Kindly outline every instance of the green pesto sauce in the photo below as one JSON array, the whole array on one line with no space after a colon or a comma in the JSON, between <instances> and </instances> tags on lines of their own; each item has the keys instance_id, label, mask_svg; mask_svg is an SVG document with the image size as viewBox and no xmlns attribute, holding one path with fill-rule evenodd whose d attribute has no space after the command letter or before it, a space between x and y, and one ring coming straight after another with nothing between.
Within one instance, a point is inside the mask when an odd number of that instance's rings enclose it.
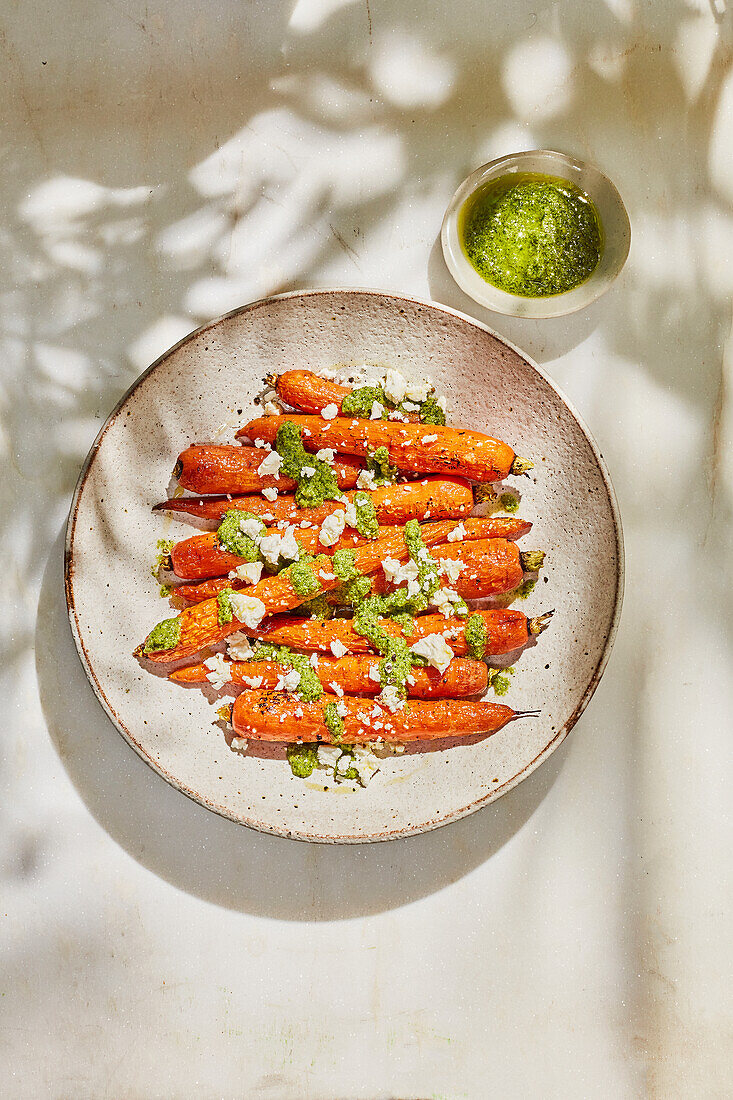
<instances>
[{"instance_id":1,"label":"green pesto sauce","mask_svg":"<svg viewBox=\"0 0 733 1100\"><path fill-rule=\"evenodd\" d=\"M585 282L597 265L602 251L602 234L597 211L589 197L568 181L555 177L532 173L511 173L485 185L467 200L460 213L459 228L464 250L472 265L485 281L508 293L526 297L546 297L566 292Z\"/></svg>"},{"instance_id":2,"label":"green pesto sauce","mask_svg":"<svg viewBox=\"0 0 733 1100\"><path fill-rule=\"evenodd\" d=\"M309 615L312 619L327 620L333 617L333 608L329 602L326 594L321 594L301 604L298 611L304 614Z\"/></svg>"},{"instance_id":3,"label":"green pesto sauce","mask_svg":"<svg viewBox=\"0 0 733 1100\"><path fill-rule=\"evenodd\" d=\"M295 693L305 702L315 701L323 695L323 689L319 678L306 656L295 652L287 646L277 646L266 643L258 643L254 648L253 655L249 660L254 663L266 660L276 662L295 670L300 673L300 681Z\"/></svg>"},{"instance_id":4,"label":"green pesto sauce","mask_svg":"<svg viewBox=\"0 0 733 1100\"><path fill-rule=\"evenodd\" d=\"M159 589L159 594L161 598L168 598L171 596L173 589L171 585L161 585Z\"/></svg>"},{"instance_id":5,"label":"green pesto sauce","mask_svg":"<svg viewBox=\"0 0 733 1100\"><path fill-rule=\"evenodd\" d=\"M376 485L382 485L394 482L398 476L398 472L397 468L390 465L389 460L389 452L385 445L374 450L367 456L366 463L366 469L372 473Z\"/></svg>"},{"instance_id":6,"label":"green pesto sauce","mask_svg":"<svg viewBox=\"0 0 733 1100\"><path fill-rule=\"evenodd\" d=\"M323 709L323 716L324 722L334 743L338 743L342 741L345 729L343 720L337 710L337 704L333 702L328 702Z\"/></svg>"},{"instance_id":7,"label":"green pesto sauce","mask_svg":"<svg viewBox=\"0 0 733 1100\"><path fill-rule=\"evenodd\" d=\"M420 419L422 423L441 426L445 426L446 422L446 418L444 410L439 406L434 395L430 394L426 400L421 404L420 413Z\"/></svg>"},{"instance_id":8,"label":"green pesto sauce","mask_svg":"<svg viewBox=\"0 0 733 1100\"><path fill-rule=\"evenodd\" d=\"M224 589L217 594L218 614L218 620L220 627L229 623L233 620L233 612L231 607L230 597L235 591L230 587Z\"/></svg>"},{"instance_id":9,"label":"green pesto sauce","mask_svg":"<svg viewBox=\"0 0 733 1100\"><path fill-rule=\"evenodd\" d=\"M178 645L181 632L181 624L179 616L160 621L148 635L143 648L143 653L173 649Z\"/></svg>"},{"instance_id":10,"label":"green pesto sauce","mask_svg":"<svg viewBox=\"0 0 733 1100\"><path fill-rule=\"evenodd\" d=\"M284 572L289 579L294 590L299 596L306 597L315 593L321 588L320 582L315 575L312 568L313 564L323 565L329 560L323 556L311 561L302 559L290 565Z\"/></svg>"},{"instance_id":11,"label":"green pesto sauce","mask_svg":"<svg viewBox=\"0 0 733 1100\"><path fill-rule=\"evenodd\" d=\"M302 443L301 430L296 424L286 419L278 428L275 446L276 451L282 458L281 473L297 481L298 485L295 494L296 504L300 507L319 507L327 500L341 499L341 495L334 472L329 464L306 451ZM302 471L303 467L314 469L314 475L304 475Z\"/></svg>"},{"instance_id":12,"label":"green pesto sauce","mask_svg":"<svg viewBox=\"0 0 733 1100\"><path fill-rule=\"evenodd\" d=\"M222 549L240 557L247 562L255 562L260 560L260 553L257 545L251 537L247 536L241 531L240 524L241 519L256 519L260 526L260 534L264 534L267 530L266 526L261 520L250 513L237 510L229 510L225 514L217 531L217 539Z\"/></svg>"},{"instance_id":13,"label":"green pesto sauce","mask_svg":"<svg viewBox=\"0 0 733 1100\"><path fill-rule=\"evenodd\" d=\"M379 665L380 681L383 687L389 685L396 686L403 696L406 694L406 681L414 664L423 664L425 660L410 652L403 637L393 637L384 630L379 620L390 615L390 597L373 596L364 600L356 609L352 623L354 631L368 640L383 657ZM402 590L406 594L406 588Z\"/></svg>"},{"instance_id":14,"label":"green pesto sauce","mask_svg":"<svg viewBox=\"0 0 733 1100\"><path fill-rule=\"evenodd\" d=\"M514 674L515 670L513 666L500 671L496 670L490 670L489 681L491 687L496 695L503 696L507 694L510 688L510 681L509 677Z\"/></svg>"},{"instance_id":15,"label":"green pesto sauce","mask_svg":"<svg viewBox=\"0 0 733 1100\"><path fill-rule=\"evenodd\" d=\"M486 652L487 640L487 627L484 619L479 613L474 613L467 620L464 631L466 643L471 657L477 660L482 660Z\"/></svg>"},{"instance_id":16,"label":"green pesto sauce","mask_svg":"<svg viewBox=\"0 0 733 1100\"><path fill-rule=\"evenodd\" d=\"M311 744L289 745L286 750L286 756L293 775L299 778L308 778L318 765L317 746Z\"/></svg>"},{"instance_id":17,"label":"green pesto sauce","mask_svg":"<svg viewBox=\"0 0 733 1100\"><path fill-rule=\"evenodd\" d=\"M344 549L336 551L330 560L332 571L343 584L354 580L360 576L355 563L355 556L352 550Z\"/></svg>"},{"instance_id":18,"label":"green pesto sauce","mask_svg":"<svg viewBox=\"0 0 733 1100\"><path fill-rule=\"evenodd\" d=\"M519 509L519 499L511 493L502 493L499 499L502 509L506 512L512 514L516 513Z\"/></svg>"},{"instance_id":19,"label":"green pesto sauce","mask_svg":"<svg viewBox=\"0 0 733 1100\"><path fill-rule=\"evenodd\" d=\"M363 386L351 391L341 402L341 415L365 418L369 418L375 401L380 403L384 407L380 419L388 419L388 409L395 407L388 400L381 385L374 386Z\"/></svg>"},{"instance_id":20,"label":"green pesto sauce","mask_svg":"<svg viewBox=\"0 0 733 1100\"><path fill-rule=\"evenodd\" d=\"M357 529L360 534L367 538L372 539L376 538L379 532L379 528L375 506L370 496L364 492L359 492L354 495L353 501L357 518Z\"/></svg>"},{"instance_id":21,"label":"green pesto sauce","mask_svg":"<svg viewBox=\"0 0 733 1100\"><path fill-rule=\"evenodd\" d=\"M163 564L170 554L175 544L174 540L170 540L158 539L156 545L157 552L154 564L151 567L151 573L156 579Z\"/></svg>"},{"instance_id":22,"label":"green pesto sauce","mask_svg":"<svg viewBox=\"0 0 733 1100\"><path fill-rule=\"evenodd\" d=\"M372 586L372 582L369 576L359 575L352 580L340 586L335 592L335 596L338 603L354 607L358 606L370 593Z\"/></svg>"},{"instance_id":23,"label":"green pesto sauce","mask_svg":"<svg viewBox=\"0 0 733 1100\"><path fill-rule=\"evenodd\" d=\"M512 598L526 599L531 593L537 583L536 578L527 578L512 594Z\"/></svg>"}]
</instances>

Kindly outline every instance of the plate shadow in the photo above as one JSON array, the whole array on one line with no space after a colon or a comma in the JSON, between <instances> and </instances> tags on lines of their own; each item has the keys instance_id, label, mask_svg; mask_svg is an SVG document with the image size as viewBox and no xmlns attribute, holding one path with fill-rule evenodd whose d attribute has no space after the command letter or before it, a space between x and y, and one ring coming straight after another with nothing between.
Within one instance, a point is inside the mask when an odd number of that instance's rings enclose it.
<instances>
[{"instance_id":1,"label":"plate shadow","mask_svg":"<svg viewBox=\"0 0 733 1100\"><path fill-rule=\"evenodd\" d=\"M294 921L321 921L349 919L397 908L442 889L485 862L523 826L547 794L561 768L565 753L564 744L516 789L470 816L420 836L368 844L334 845L289 840L248 829L208 811L170 786L128 746L100 705L86 677L73 640L63 593L63 529L53 544L44 570L35 635L39 694L50 736L60 759L79 795L102 828L138 862L179 889L215 904L254 915Z\"/></svg>"}]
</instances>

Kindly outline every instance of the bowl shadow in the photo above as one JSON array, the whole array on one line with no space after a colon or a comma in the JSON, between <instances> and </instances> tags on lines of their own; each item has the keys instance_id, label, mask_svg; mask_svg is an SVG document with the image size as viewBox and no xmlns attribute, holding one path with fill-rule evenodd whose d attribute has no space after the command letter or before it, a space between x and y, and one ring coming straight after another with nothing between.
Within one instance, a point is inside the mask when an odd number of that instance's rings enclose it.
<instances>
[{"instance_id":1,"label":"bowl shadow","mask_svg":"<svg viewBox=\"0 0 733 1100\"><path fill-rule=\"evenodd\" d=\"M171 787L130 748L103 710L86 677L75 646L68 619L63 587L63 529L53 544L44 572L35 633L37 674L42 708L53 745L75 788L97 822L135 860L176 887L209 902L254 915L293 921L341 920L378 913L404 905L449 886L490 858L527 822L554 783L565 756L563 745L521 784L494 803L461 820L422 835L380 843L333 845L290 840L247 829L206 809Z\"/></svg>"}]
</instances>

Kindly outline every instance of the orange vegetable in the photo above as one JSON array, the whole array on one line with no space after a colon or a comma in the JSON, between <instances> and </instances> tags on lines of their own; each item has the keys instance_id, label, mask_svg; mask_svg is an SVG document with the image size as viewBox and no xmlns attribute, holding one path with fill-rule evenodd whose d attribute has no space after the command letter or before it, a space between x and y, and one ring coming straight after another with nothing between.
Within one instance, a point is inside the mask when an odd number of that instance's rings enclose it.
<instances>
[{"instance_id":1,"label":"orange vegetable","mask_svg":"<svg viewBox=\"0 0 733 1100\"><path fill-rule=\"evenodd\" d=\"M482 661L460 658L455 658L442 674L435 668L414 667L411 674L414 683L407 682L408 695L418 698L453 698L478 694L486 690L488 681L487 668ZM382 690L379 675L380 657L368 655L353 655L340 658L320 657L315 671L324 687L333 689L334 683L348 694L377 694ZM258 677L262 680L260 687L273 690L287 669L283 664L272 661L230 661L229 666L231 681L235 686ZM189 684L206 682L209 670L203 663L174 671L168 677L175 682Z\"/></svg>"},{"instance_id":2,"label":"orange vegetable","mask_svg":"<svg viewBox=\"0 0 733 1100\"><path fill-rule=\"evenodd\" d=\"M179 455L174 472L181 486L193 492L203 494L238 494L258 491L266 487L275 487L284 492L293 492L297 487L297 481L283 476L261 475L256 472L268 453L260 448L209 444L197 444L189 447ZM354 488L358 477L364 467L362 461L348 456L341 456L332 467L340 490Z\"/></svg>"},{"instance_id":3,"label":"orange vegetable","mask_svg":"<svg viewBox=\"0 0 733 1100\"><path fill-rule=\"evenodd\" d=\"M183 610L178 617L179 636L177 644L169 649L154 650L145 653L143 644L135 653L155 662L174 662L219 642L232 633L241 629L243 624L235 619L228 623L219 623L219 601L214 598L205 600ZM264 614L274 614L294 608L322 593L337 587L342 583L337 576L329 572L330 559L324 558L320 563L314 562L312 572L318 586L303 596L293 586L287 569L276 575L266 577L248 589L246 595L260 600L264 605ZM372 574L386 557L404 561L408 556L408 550L401 531L356 548L352 551L355 569L362 574ZM423 538L426 547L440 542L455 525L452 520L425 526Z\"/></svg>"},{"instance_id":4,"label":"orange vegetable","mask_svg":"<svg viewBox=\"0 0 733 1100\"><path fill-rule=\"evenodd\" d=\"M170 565L177 577L192 581L224 576L241 564L242 559L220 547L215 532L189 537L177 543L171 551ZM465 539L492 538L519 538L531 528L531 523L511 517L464 520ZM323 547L319 540L321 527L297 529L296 537L303 549L313 554L322 553L333 554L334 550L354 547L368 541L365 536L348 527L337 543L330 547ZM379 537L402 530L396 526L384 526L379 528ZM243 582L232 582L232 588L243 587Z\"/></svg>"},{"instance_id":5,"label":"orange vegetable","mask_svg":"<svg viewBox=\"0 0 733 1100\"><path fill-rule=\"evenodd\" d=\"M285 372L278 377L272 380L282 401L294 408L306 413L317 414L331 404L335 404L341 413L342 400L352 392L351 388L330 381L311 371L295 369ZM420 413L403 414L411 421L419 421Z\"/></svg>"},{"instance_id":6,"label":"orange vegetable","mask_svg":"<svg viewBox=\"0 0 733 1100\"><path fill-rule=\"evenodd\" d=\"M496 732L514 718L527 716L538 712L516 712L503 704L464 700L411 701L409 705L394 713L383 707L375 715L376 702L345 695L342 701L345 707L343 743L350 744L374 740L378 737L388 742L428 741L448 737L465 737ZM331 743L333 739L323 719L324 702L336 702L336 696L305 705L286 693L261 690L248 690L240 694L233 704L231 722L237 734L246 738L290 743L298 741Z\"/></svg>"},{"instance_id":7,"label":"orange vegetable","mask_svg":"<svg viewBox=\"0 0 733 1100\"><path fill-rule=\"evenodd\" d=\"M390 463L401 470L420 473L459 474L479 482L503 480L511 473L524 473L532 464L518 458L509 445L478 432L441 426L341 417L328 421L319 416L307 415L290 415L286 417L301 429L303 444L309 451L330 447L342 453L365 457L379 447L387 447ZM253 420L237 433L238 437L273 442L284 417L261 417Z\"/></svg>"},{"instance_id":8,"label":"orange vegetable","mask_svg":"<svg viewBox=\"0 0 733 1100\"><path fill-rule=\"evenodd\" d=\"M479 599L502 594L517 588L522 582L525 571L533 571L540 568L544 555L540 551L520 552L516 543L503 539L487 539L442 545L435 551L434 558L460 561L465 567L455 582L443 577L445 586L454 590L465 600ZM379 571L374 575L372 589L373 594L382 594L397 586L388 584L383 572Z\"/></svg>"},{"instance_id":9,"label":"orange vegetable","mask_svg":"<svg viewBox=\"0 0 733 1100\"><path fill-rule=\"evenodd\" d=\"M469 515L474 505L473 494L470 485L460 477L432 476L421 480L383 486L368 493L375 506L378 522L384 525L403 524L412 519L458 519ZM203 499L197 497L169 499L154 506L154 511L166 511L219 521L229 509L240 509L256 515L269 525L282 521L293 522L308 521L319 526L329 514L344 508L340 501L328 501L316 508L298 508L293 496L279 496L273 503L257 495L235 497L221 496ZM353 500L355 491L344 493L348 500Z\"/></svg>"},{"instance_id":10,"label":"orange vegetable","mask_svg":"<svg viewBox=\"0 0 733 1100\"><path fill-rule=\"evenodd\" d=\"M351 653L371 653L374 649L366 639L354 631L351 620L338 618L326 621L289 615L279 615L270 619L260 628L243 630L249 636L274 645L285 645L295 649L328 652L332 642L337 641ZM522 611L511 609L493 609L477 612L485 623L487 638L485 656L502 654L525 646L531 636L539 634L548 625L550 613L530 620ZM456 655L464 656L469 652L464 635L466 618L445 617L441 614L425 614L415 618L413 631L405 638L410 644L431 634L443 634ZM386 618L379 621L380 627L394 638L401 634L401 627L392 619Z\"/></svg>"}]
</instances>

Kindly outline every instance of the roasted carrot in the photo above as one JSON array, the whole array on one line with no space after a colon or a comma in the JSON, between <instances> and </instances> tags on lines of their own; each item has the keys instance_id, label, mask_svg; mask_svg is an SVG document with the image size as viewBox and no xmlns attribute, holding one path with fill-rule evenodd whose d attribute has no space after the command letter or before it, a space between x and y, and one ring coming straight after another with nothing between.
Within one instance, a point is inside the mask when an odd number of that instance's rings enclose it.
<instances>
[{"instance_id":1,"label":"roasted carrot","mask_svg":"<svg viewBox=\"0 0 733 1100\"><path fill-rule=\"evenodd\" d=\"M428 741L448 737L469 737L482 733L493 734L513 719L537 714L539 712L516 712L502 704L464 700L413 701L394 713L371 700L345 696L342 701L344 708L342 742L350 744L381 739L388 742ZM235 732L245 738L292 743L297 741L331 743L333 738L324 720L324 700L305 705L286 693L251 689L240 694L233 704L231 719Z\"/></svg>"},{"instance_id":2,"label":"roasted carrot","mask_svg":"<svg viewBox=\"0 0 733 1100\"><path fill-rule=\"evenodd\" d=\"M329 405L335 405L341 414L343 400L352 392L351 388L330 381L311 371L295 369L285 372L277 377L268 378L274 385L281 400L298 411L316 415ZM419 412L402 413L408 421L420 421Z\"/></svg>"},{"instance_id":3,"label":"roasted carrot","mask_svg":"<svg viewBox=\"0 0 733 1100\"><path fill-rule=\"evenodd\" d=\"M161 634L158 626L135 653L156 662L173 662L186 657L220 641L230 634L241 629L243 624L235 618L228 622L220 623L219 600L213 597L184 610L173 620L166 620L166 628L163 632L165 647L157 648ZM330 571L330 559L324 558L309 567L311 584L306 588L299 584L300 592L295 588L291 580L292 566L278 574L264 578L248 589L245 595L261 602L263 616L289 610L321 594L339 586L342 582L336 574ZM400 532L374 541L352 550L353 564L357 573L366 574L374 573L386 557L403 561L409 556L403 533ZM427 525L422 537L426 547L441 542L455 526L453 520Z\"/></svg>"},{"instance_id":4,"label":"roasted carrot","mask_svg":"<svg viewBox=\"0 0 733 1100\"><path fill-rule=\"evenodd\" d=\"M533 465L518 458L510 446L479 432L440 426L340 417L327 421L320 416L306 415L290 415L286 418L300 428L304 447L310 451L329 446L342 453L365 457L377 448L387 447L390 463L401 470L422 473L460 474L473 480L483 482L502 480L512 473L523 473ZM237 437L273 443L283 417L261 417L253 420L237 433Z\"/></svg>"},{"instance_id":5,"label":"roasted carrot","mask_svg":"<svg viewBox=\"0 0 733 1100\"><path fill-rule=\"evenodd\" d=\"M383 525L402 524L411 519L459 519L470 514L474 504L472 491L467 481L461 477L433 476L416 481L387 485L368 492L375 507L378 522ZM308 521L319 526L329 514L344 508L340 501L328 501L316 508L298 508L293 496L279 496L273 503L257 495L235 497L221 496L204 499L193 497L172 498L154 506L154 511L166 511L219 521L229 509L247 510L267 523ZM353 500L355 492L344 493L348 500Z\"/></svg>"},{"instance_id":6,"label":"roasted carrot","mask_svg":"<svg viewBox=\"0 0 733 1100\"><path fill-rule=\"evenodd\" d=\"M197 444L189 447L179 455L174 471L174 476L185 489L202 494L238 494L258 491L267 487L275 487L284 492L293 492L297 487L297 481L284 476L260 475L258 470L268 454L260 448L209 444ZM344 455L334 462L333 471L340 489L354 488L364 467L360 460Z\"/></svg>"},{"instance_id":7,"label":"roasted carrot","mask_svg":"<svg viewBox=\"0 0 733 1100\"><path fill-rule=\"evenodd\" d=\"M215 533L207 533L179 541L172 549L169 562L163 563L182 579L192 581L224 576L241 564L242 559L221 548ZM517 539L531 529L531 523L512 517L467 519L463 521L464 539L499 538ZM337 543L330 547L325 547L319 542L321 527L299 528L296 533L296 538L305 551L315 554L324 552L332 555L335 550L354 547L368 541L365 536L348 527ZM400 528L396 526L379 526L379 537L397 532Z\"/></svg>"},{"instance_id":8,"label":"roasted carrot","mask_svg":"<svg viewBox=\"0 0 733 1100\"><path fill-rule=\"evenodd\" d=\"M275 645L285 645L295 649L328 652L333 641L339 643L351 653L370 653L375 649L365 638L354 631L351 620L338 618L323 620L285 615L279 615L271 618L254 630L244 628L244 632L251 637ZM476 612L481 618L486 630L485 656L499 655L525 646L530 638L540 634L548 625L552 612L530 619L520 611L512 609L495 609ZM443 635L456 655L465 656L469 651L465 636L466 619L435 614L428 614L415 617L413 630L405 636L409 644L434 633ZM379 621L380 628L393 637L397 637L403 630L391 617Z\"/></svg>"},{"instance_id":9,"label":"roasted carrot","mask_svg":"<svg viewBox=\"0 0 733 1100\"><path fill-rule=\"evenodd\" d=\"M407 683L408 695L418 698L457 698L478 694L486 690L488 681L486 665L481 661L455 657L442 675L436 668L414 667ZM351 656L339 658L320 657L315 671L323 686L335 692L335 684L347 694L378 694L381 690L379 671L380 657L368 655ZM232 661L227 663L231 681L235 685L247 684L251 687L253 682L260 678L259 688L274 689L287 669L280 663L272 661ZM176 682L189 684L206 682L209 670L204 663L173 671L168 678Z\"/></svg>"}]
</instances>

